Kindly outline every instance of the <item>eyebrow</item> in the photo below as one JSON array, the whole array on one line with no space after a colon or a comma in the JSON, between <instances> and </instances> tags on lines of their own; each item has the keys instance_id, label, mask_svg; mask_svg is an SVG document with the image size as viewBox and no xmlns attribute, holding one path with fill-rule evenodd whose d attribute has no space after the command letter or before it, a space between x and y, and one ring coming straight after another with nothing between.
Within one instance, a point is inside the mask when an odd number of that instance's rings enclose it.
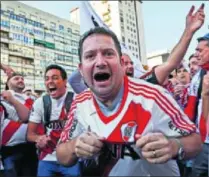
<instances>
[{"instance_id":1,"label":"eyebrow","mask_svg":"<svg viewBox=\"0 0 209 177\"><path fill-rule=\"evenodd\" d=\"M100 51L105 51L110 50L115 52L115 50L111 48L102 48L104 49L99 48L101 49L90 50L82 52L85 53L83 54L95 52L99 50L99 51L102 50Z\"/></svg>"},{"instance_id":2,"label":"eyebrow","mask_svg":"<svg viewBox=\"0 0 209 177\"><path fill-rule=\"evenodd\" d=\"M54 75L50 76L45 76L45 78L48 77L61 76L59 75Z\"/></svg>"}]
</instances>

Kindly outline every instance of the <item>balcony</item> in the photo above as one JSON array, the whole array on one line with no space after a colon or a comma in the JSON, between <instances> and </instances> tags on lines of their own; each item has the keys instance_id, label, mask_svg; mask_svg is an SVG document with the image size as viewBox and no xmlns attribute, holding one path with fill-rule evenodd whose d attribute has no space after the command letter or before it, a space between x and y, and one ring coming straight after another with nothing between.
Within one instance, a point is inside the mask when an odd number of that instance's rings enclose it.
<instances>
[{"instance_id":1,"label":"balcony","mask_svg":"<svg viewBox=\"0 0 209 177\"><path fill-rule=\"evenodd\" d=\"M1 36L1 42L4 43L9 43L9 39L7 38L5 38Z\"/></svg>"},{"instance_id":2,"label":"balcony","mask_svg":"<svg viewBox=\"0 0 209 177\"><path fill-rule=\"evenodd\" d=\"M12 66L18 67L22 67L22 64L21 63L17 63L15 62L9 61L9 65Z\"/></svg>"},{"instance_id":3,"label":"balcony","mask_svg":"<svg viewBox=\"0 0 209 177\"><path fill-rule=\"evenodd\" d=\"M9 54L9 55L18 56L22 57L24 55L20 52L16 51L11 51L10 49Z\"/></svg>"}]
</instances>

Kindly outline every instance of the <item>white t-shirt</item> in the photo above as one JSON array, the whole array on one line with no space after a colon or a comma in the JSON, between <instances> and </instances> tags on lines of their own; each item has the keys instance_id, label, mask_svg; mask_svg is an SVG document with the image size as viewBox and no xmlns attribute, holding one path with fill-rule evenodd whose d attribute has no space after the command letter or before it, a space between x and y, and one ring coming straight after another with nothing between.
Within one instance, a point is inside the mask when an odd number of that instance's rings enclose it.
<instances>
[{"instance_id":1,"label":"white t-shirt","mask_svg":"<svg viewBox=\"0 0 209 177\"><path fill-rule=\"evenodd\" d=\"M134 143L134 138L136 133L143 135L145 135L150 132L161 132L168 137L179 137L190 134L197 131L195 126L182 111L175 101L166 90L160 87L141 80L125 77L124 82L124 92L121 103L117 111L113 114L107 117L102 111L94 97L90 91L86 91L78 95L77 96L72 104L70 113L67 122L60 138L61 142L65 142L78 136L82 133L88 130L88 126L94 132L100 136L106 138L107 144L106 152L104 149L103 153L109 152L111 154L110 158L105 164L104 172L105 176L165 176L179 176L179 170L175 160L170 160L166 163L162 164L149 164L141 155L140 150L136 149L134 144L129 146L128 143Z\"/></svg>"},{"instance_id":2,"label":"white t-shirt","mask_svg":"<svg viewBox=\"0 0 209 177\"><path fill-rule=\"evenodd\" d=\"M65 100L65 99L67 95L67 91L61 98L57 99L55 99L51 98L51 107L52 105L51 111L51 115L49 123L46 127L46 134L50 136L54 141L57 141L57 137L58 139L60 136L59 132L63 129L66 119L64 120L60 120L61 111L63 107ZM31 122L39 124L39 123L43 124L44 122L44 114L43 97L39 97L34 103L31 114L29 120ZM48 147L42 150L41 150L39 158L42 160L51 161L57 161L56 154L56 149L52 147Z\"/></svg>"}]
</instances>

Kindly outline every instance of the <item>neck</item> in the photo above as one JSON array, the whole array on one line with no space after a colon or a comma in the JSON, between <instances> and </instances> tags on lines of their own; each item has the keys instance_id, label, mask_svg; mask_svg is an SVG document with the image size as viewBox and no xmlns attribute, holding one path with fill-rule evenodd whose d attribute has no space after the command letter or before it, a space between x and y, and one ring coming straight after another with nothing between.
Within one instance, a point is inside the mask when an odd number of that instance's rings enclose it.
<instances>
[{"instance_id":1,"label":"neck","mask_svg":"<svg viewBox=\"0 0 209 177\"><path fill-rule=\"evenodd\" d=\"M9 88L9 90L11 90L17 93L22 94L23 89L15 89Z\"/></svg>"},{"instance_id":2,"label":"neck","mask_svg":"<svg viewBox=\"0 0 209 177\"><path fill-rule=\"evenodd\" d=\"M118 95L120 91L121 88L124 87L124 82L122 81L118 88L119 89L115 89L117 90L108 96L100 97L97 96L97 99L103 104L107 107L112 107L114 101Z\"/></svg>"}]
</instances>

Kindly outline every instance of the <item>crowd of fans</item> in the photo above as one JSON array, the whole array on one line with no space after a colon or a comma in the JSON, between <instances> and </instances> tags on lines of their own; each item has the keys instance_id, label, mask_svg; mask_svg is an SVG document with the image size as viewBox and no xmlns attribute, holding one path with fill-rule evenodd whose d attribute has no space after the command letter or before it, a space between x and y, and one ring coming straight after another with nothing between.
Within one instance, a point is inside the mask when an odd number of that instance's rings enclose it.
<instances>
[{"instance_id":1,"label":"crowd of fans","mask_svg":"<svg viewBox=\"0 0 209 177\"><path fill-rule=\"evenodd\" d=\"M205 18L204 5L199 8L196 12L192 6L186 18L186 26L181 38L170 54L168 61L151 69L139 78L134 78L134 70L133 63L129 55L123 51L115 34L111 31L102 27L96 27L86 32L81 38L79 44L79 53L80 63L77 70L69 77L63 68L55 64L47 66L44 75L46 93L41 96L34 95L31 90L25 88L24 76L1 63L0 67L7 74L8 78L5 86L5 90L1 91L0 114L0 143L1 167L0 174L7 176L51 176L55 175L62 176L146 176L209 176L209 152L209 33L197 39L196 51L188 58L189 66L185 66L182 62L188 47L195 33L203 26ZM67 91L67 82L73 87L74 92Z\"/></svg>"}]
</instances>

